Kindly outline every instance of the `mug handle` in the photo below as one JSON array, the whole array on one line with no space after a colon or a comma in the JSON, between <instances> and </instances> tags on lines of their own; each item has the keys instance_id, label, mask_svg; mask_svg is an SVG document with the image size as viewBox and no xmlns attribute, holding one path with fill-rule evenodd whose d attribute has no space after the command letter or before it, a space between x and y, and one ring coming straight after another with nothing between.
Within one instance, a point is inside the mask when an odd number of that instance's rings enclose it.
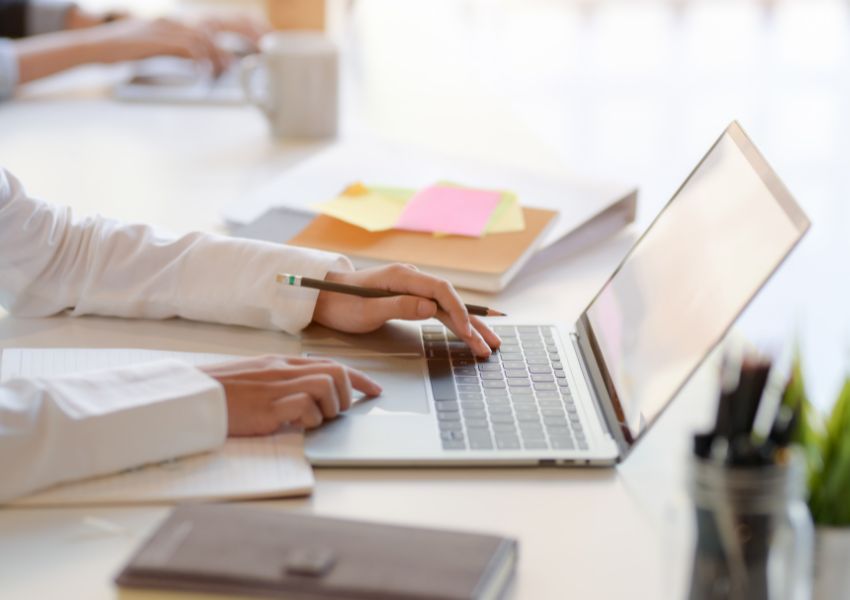
<instances>
[{"instance_id":1,"label":"mug handle","mask_svg":"<svg viewBox=\"0 0 850 600\"><path fill-rule=\"evenodd\" d=\"M253 54L245 57L241 60L240 69L240 81L246 100L250 103L258 107L267 115L271 116L271 107L267 98L256 93L256 88L253 84L256 72L264 66L265 62L261 54Z\"/></svg>"}]
</instances>

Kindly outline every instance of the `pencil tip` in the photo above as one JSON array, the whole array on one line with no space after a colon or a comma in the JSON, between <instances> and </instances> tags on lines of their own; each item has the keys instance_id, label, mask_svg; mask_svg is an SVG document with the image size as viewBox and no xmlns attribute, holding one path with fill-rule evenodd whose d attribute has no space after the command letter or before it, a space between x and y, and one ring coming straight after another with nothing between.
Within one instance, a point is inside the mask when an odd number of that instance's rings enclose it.
<instances>
[{"instance_id":1,"label":"pencil tip","mask_svg":"<svg viewBox=\"0 0 850 600\"><path fill-rule=\"evenodd\" d=\"M488 309L487 316L498 317L502 317L507 316L506 313L501 312L493 309Z\"/></svg>"}]
</instances>

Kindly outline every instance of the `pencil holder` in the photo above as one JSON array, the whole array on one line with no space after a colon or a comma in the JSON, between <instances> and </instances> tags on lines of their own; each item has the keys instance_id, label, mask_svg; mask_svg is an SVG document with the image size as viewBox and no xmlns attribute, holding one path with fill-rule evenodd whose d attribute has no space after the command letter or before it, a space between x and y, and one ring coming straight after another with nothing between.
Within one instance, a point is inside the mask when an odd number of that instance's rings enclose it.
<instances>
[{"instance_id":1,"label":"pencil holder","mask_svg":"<svg viewBox=\"0 0 850 600\"><path fill-rule=\"evenodd\" d=\"M804 471L801 459L792 454L788 463L748 467L734 467L695 457L690 466L690 494L695 508L697 537L689 593L690 600L808 600L811 596L811 580L813 541L813 525L804 498Z\"/></svg>"}]
</instances>

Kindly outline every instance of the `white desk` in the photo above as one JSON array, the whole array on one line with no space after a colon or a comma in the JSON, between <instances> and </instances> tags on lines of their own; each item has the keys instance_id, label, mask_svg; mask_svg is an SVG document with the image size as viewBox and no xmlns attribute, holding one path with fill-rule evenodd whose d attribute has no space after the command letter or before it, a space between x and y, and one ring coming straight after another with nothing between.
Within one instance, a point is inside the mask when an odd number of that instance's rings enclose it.
<instances>
[{"instance_id":1,"label":"white desk","mask_svg":"<svg viewBox=\"0 0 850 600\"><path fill-rule=\"evenodd\" d=\"M517 537L522 547L514 599L669 597L670 585L688 562L684 547L673 542L689 433L710 411L710 371L693 381L623 466L603 470L510 469L474 470L318 470L315 494L309 499L266 503L281 509L412 524L487 530ZM153 222L176 231L219 229L218 210L233 198L266 182L279 170L310 153L311 145L272 143L259 114L249 108L174 108L115 104L103 98L103 83L113 71L94 69L32 87L21 102L0 106L0 162L19 175L34 194L74 206L81 212L98 211L118 218ZM590 84L577 75L583 86L574 93L536 81L542 71L526 68L554 55L553 69L565 73L559 26L563 25L573 52L601 49L592 25L581 25L582 12L566 7L563 19L553 3L546 3L542 17L514 20L499 15L501 4L431 2L414 14L415 3L361 2L348 35L360 78L348 89L349 127L361 126L487 158L553 170L560 166L555 152L524 126L537 123L564 96L574 98L572 119L581 120ZM135 546L165 513L165 508L92 508L75 510L0 510L0 596L12 598L114 598L111 578ZM0 346L131 346L248 353L297 351L297 341L278 334L176 321L156 323L58 317L34 320L0 319ZM575 257L536 264L496 298L469 293L466 298L498 306L517 318L573 320L629 246L635 232L626 232ZM653 136L649 154L643 144L642 118L615 120L625 106L609 95L594 119L562 134L568 156L570 140L600 137L610 143L607 155L597 145L592 148L598 170L632 159L635 182L670 191L704 147L671 145L663 153L658 140L702 138L685 128L687 113ZM488 51L495 37L512 41L492 54L506 60L509 46L516 46L515 61L493 64L469 77L471 64ZM491 87L474 87L477 76L496 73L525 87L507 101ZM455 61L464 25L481 26L464 61ZM126 531L107 535L83 524L86 516L104 518ZM537 89L541 99L518 117L514 105ZM640 212L645 223L666 198L651 196ZM651 106L663 91L654 96L639 95L637 108ZM648 112L655 124L671 116L656 107ZM710 119L719 125L737 115L713 112ZM614 137L609 117L627 127ZM451 17L449 28L434 30L435 21ZM656 169L644 178L638 171L652 161ZM810 248L805 258L817 261L819 248ZM826 214L826 201L815 206Z\"/></svg>"}]
</instances>

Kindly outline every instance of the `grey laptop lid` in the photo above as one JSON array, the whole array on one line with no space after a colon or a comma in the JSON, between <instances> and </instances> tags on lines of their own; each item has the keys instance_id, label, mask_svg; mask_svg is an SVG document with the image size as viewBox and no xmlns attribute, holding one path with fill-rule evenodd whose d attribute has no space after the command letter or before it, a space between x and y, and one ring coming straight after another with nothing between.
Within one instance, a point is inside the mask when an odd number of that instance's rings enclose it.
<instances>
[{"instance_id":1,"label":"grey laptop lid","mask_svg":"<svg viewBox=\"0 0 850 600\"><path fill-rule=\"evenodd\" d=\"M737 123L731 123L634 246L576 323L580 351L611 431L624 457L724 335L808 229L810 223L791 195Z\"/></svg>"}]
</instances>

